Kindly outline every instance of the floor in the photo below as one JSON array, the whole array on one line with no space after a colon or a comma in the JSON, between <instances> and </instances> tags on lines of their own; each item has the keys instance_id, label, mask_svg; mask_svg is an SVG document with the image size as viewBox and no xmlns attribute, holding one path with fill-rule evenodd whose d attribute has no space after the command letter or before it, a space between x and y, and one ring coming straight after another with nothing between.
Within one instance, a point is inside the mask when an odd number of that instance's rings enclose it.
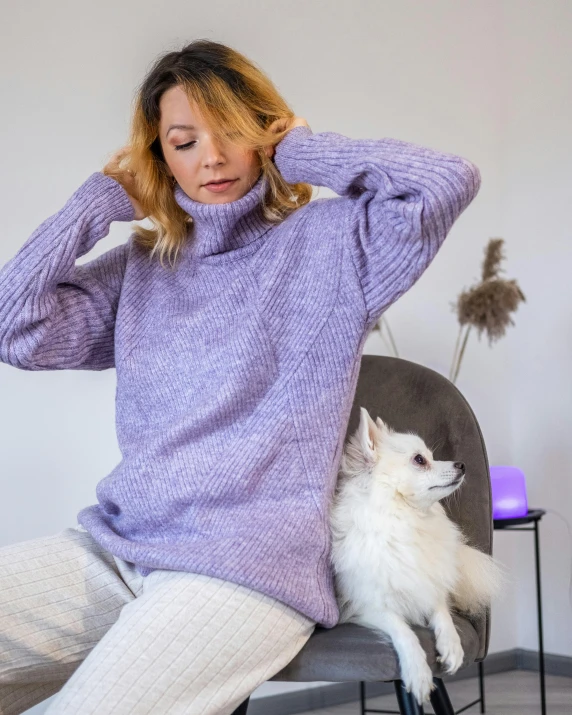
<instances>
[{"instance_id":1,"label":"floor","mask_svg":"<svg viewBox=\"0 0 572 715\"><path fill-rule=\"evenodd\" d=\"M539 677L537 673L521 670L485 676L485 702L487 715L540 715ZM547 715L572 715L572 678L547 675L546 680L547 706ZM479 697L478 679L472 678L446 684L453 707L458 709ZM309 711L300 715L360 715L359 702ZM366 708L397 710L396 696L390 695L366 699ZM477 704L463 712L468 715L477 715L481 707ZM434 711L428 705L424 711L428 715Z\"/></svg>"}]
</instances>

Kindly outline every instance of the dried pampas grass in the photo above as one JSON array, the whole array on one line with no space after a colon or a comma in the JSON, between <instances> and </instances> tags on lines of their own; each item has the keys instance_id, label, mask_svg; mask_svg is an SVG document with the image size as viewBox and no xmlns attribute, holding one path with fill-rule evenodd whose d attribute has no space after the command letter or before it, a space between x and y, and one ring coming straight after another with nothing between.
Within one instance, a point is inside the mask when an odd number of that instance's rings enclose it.
<instances>
[{"instance_id":1,"label":"dried pampas grass","mask_svg":"<svg viewBox=\"0 0 572 715\"><path fill-rule=\"evenodd\" d=\"M491 238L485 250L485 256L482 266L482 277L479 283L461 293L453 307L457 314L460 327L449 377L454 384L458 376L471 328L477 329L479 340L483 332L486 333L490 345L503 336L508 326L515 324L510 315L517 309L520 302L527 300L515 280L509 280L499 277L499 273L503 270L500 265L504 259L503 248L504 240L500 238Z\"/></svg>"},{"instance_id":2,"label":"dried pampas grass","mask_svg":"<svg viewBox=\"0 0 572 715\"><path fill-rule=\"evenodd\" d=\"M457 313L460 329L458 335L449 378L454 384L457 379L471 329L476 328L479 340L483 332L487 335L490 346L504 335L508 326L514 324L510 314L516 311L520 302L526 300L516 280L509 280L500 277L501 263L505 258L503 251L504 242L503 238L491 238L485 250L480 282L469 289L462 292L452 306ZM377 330L394 356L399 357L396 344L386 318L383 314L373 328L372 332Z\"/></svg>"}]
</instances>

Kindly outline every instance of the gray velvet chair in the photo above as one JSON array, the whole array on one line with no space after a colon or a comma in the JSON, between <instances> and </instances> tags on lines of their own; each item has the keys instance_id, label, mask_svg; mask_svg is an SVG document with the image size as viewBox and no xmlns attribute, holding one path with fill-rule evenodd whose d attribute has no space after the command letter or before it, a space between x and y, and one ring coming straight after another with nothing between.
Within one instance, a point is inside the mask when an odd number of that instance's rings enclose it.
<instances>
[{"instance_id":1,"label":"gray velvet chair","mask_svg":"<svg viewBox=\"0 0 572 715\"><path fill-rule=\"evenodd\" d=\"M383 356L363 355L360 372L347 431L346 440L356 429L359 422L359 406L366 407L373 419L379 416L397 431L415 430L434 451L435 459L462 461L466 466L466 480L460 490L443 503L452 519L461 526L471 545L488 554L492 553L492 508L488 459L482 434L473 411L459 390L446 378L425 366L401 359ZM394 681L400 714L409 715L424 713L412 696L406 692L400 677L398 659L392 646L382 644L371 630L356 624L344 623L329 629L317 626L312 636L291 662L271 679L275 681L296 681L359 682ZM474 619L454 614L454 620L462 641L465 655L463 667L483 660L488 652L490 619L488 614ZM450 715L454 713L442 680L432 632L427 628L415 627L416 632L426 653L437 686L431 697L431 703L436 715ZM246 715L248 706L248 699L235 711L234 715Z\"/></svg>"}]
</instances>

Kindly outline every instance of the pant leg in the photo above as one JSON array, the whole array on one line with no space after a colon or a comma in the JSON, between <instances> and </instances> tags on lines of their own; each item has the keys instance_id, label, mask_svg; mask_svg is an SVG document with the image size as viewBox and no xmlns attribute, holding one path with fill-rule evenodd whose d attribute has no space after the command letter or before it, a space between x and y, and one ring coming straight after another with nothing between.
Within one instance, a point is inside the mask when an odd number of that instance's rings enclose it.
<instances>
[{"instance_id":1,"label":"pant leg","mask_svg":"<svg viewBox=\"0 0 572 715\"><path fill-rule=\"evenodd\" d=\"M266 595L237 584L200 574L157 569L145 577L142 593L123 608L117 621L74 673L47 710L45 715L176 715L229 715L260 685L284 667L299 652L313 632L315 623L291 607Z\"/></svg>"},{"instance_id":2,"label":"pant leg","mask_svg":"<svg viewBox=\"0 0 572 715\"><path fill-rule=\"evenodd\" d=\"M102 549L86 530L77 528L67 528L53 535L29 540L0 548L0 715L18 715L58 692L79 665L117 619L123 606L136 598L143 581L132 565L121 561Z\"/></svg>"}]
</instances>

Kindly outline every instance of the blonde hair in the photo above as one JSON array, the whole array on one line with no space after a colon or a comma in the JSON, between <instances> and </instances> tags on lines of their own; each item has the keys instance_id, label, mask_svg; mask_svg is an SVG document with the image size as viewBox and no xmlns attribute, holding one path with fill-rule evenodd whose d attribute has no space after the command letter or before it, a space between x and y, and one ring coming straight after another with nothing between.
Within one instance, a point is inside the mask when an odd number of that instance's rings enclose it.
<instances>
[{"instance_id":1,"label":"blonde hair","mask_svg":"<svg viewBox=\"0 0 572 715\"><path fill-rule=\"evenodd\" d=\"M267 187L263 201L263 215L270 222L278 224L291 213L312 200L312 185L305 183L287 184L272 160L264 151L265 146L276 145L288 132L268 132L269 124L280 118L291 118L295 115L267 75L251 61L233 48L205 39L197 39L178 51L169 52L159 57L139 87L136 95L130 129L129 152L124 158L128 167L137 177L138 199L154 228L148 229L138 225L134 226L135 241L153 256L158 254L161 265L166 257L173 266L180 249L187 239L189 227L193 220L177 203L174 197L174 178L168 174L159 138L160 98L165 91L174 86L180 86L205 119L217 141L228 141L232 136L232 142L247 150L254 150L258 156Z\"/></svg>"}]
</instances>

